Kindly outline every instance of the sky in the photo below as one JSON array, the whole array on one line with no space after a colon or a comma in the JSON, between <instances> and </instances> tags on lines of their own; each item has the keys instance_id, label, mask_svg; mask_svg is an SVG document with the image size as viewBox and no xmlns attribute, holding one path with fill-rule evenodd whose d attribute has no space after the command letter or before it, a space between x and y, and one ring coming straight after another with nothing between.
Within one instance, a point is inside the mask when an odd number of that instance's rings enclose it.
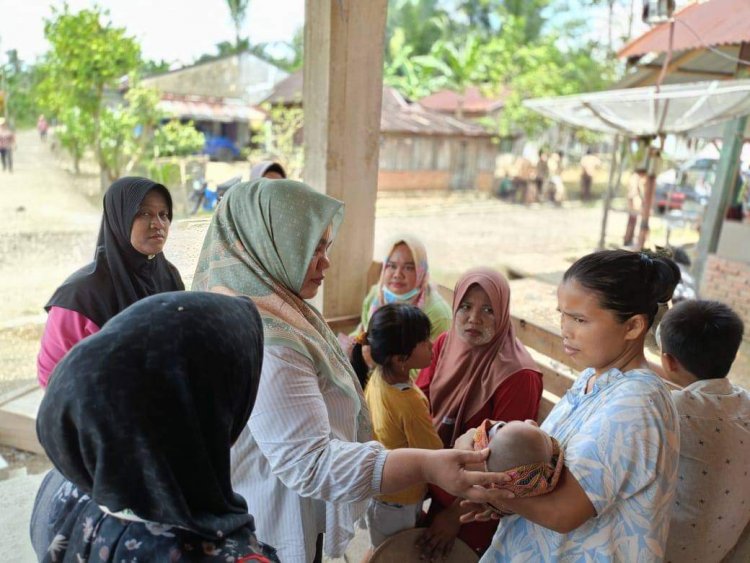
<instances>
[{"instance_id":1,"label":"sky","mask_svg":"<svg viewBox=\"0 0 750 563\"><path fill-rule=\"evenodd\" d=\"M192 63L202 54L215 52L215 45L221 41L234 41L234 29L225 0L100 0L98 4L109 10L114 25L125 28L140 41L145 59L164 60L176 67ZM50 5L62 6L63 0L0 0L0 62L6 61L6 50L17 49L22 62L32 62L48 49L43 34L44 19L51 14ZM249 37L251 43L290 41L296 30L304 24L304 0L251 0L242 36ZM568 0L571 10L568 14L585 14L592 36L605 45L607 21L606 9L584 8L583 0ZM625 31L630 2L618 2L615 20L615 36ZM72 12L95 5L94 0L67 0ZM635 35L648 28L640 22L637 14L634 27ZM688 0L678 0L678 6L684 5ZM640 8L641 0L635 3ZM550 14L553 21L556 14Z\"/></svg>"},{"instance_id":2,"label":"sky","mask_svg":"<svg viewBox=\"0 0 750 563\"><path fill-rule=\"evenodd\" d=\"M215 52L215 45L222 41L234 41L234 27L224 0L100 0L97 4L109 10L113 24L118 27L124 27L141 42L143 56L148 59L163 60L177 64L189 64L202 54ZM6 51L16 48L22 61L31 62L47 50L47 44L43 34L44 19L51 14L50 6L63 6L62 0L0 0L0 61L4 61ZM242 36L249 37L252 43L282 41L290 41L295 31L304 24L304 0L251 0ZM96 3L91 0L67 0L72 12L91 7Z\"/></svg>"}]
</instances>

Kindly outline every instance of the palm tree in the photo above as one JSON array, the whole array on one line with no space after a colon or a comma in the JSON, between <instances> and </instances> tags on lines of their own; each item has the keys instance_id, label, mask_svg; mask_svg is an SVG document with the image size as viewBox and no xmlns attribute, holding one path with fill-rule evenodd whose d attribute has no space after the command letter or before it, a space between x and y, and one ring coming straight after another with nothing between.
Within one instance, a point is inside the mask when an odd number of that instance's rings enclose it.
<instances>
[{"instance_id":1,"label":"palm tree","mask_svg":"<svg viewBox=\"0 0 750 563\"><path fill-rule=\"evenodd\" d=\"M241 49L241 44L240 31L246 17L247 11L249 4L249 0L226 0L235 29L235 46L238 53Z\"/></svg>"}]
</instances>

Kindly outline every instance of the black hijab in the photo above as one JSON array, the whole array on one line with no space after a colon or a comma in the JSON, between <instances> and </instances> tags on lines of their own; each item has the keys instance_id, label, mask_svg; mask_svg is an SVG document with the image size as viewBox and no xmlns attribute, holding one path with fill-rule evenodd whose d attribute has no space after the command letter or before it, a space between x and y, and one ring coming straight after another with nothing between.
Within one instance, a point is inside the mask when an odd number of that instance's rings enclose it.
<instances>
[{"instance_id":1,"label":"black hijab","mask_svg":"<svg viewBox=\"0 0 750 563\"><path fill-rule=\"evenodd\" d=\"M273 161L262 161L251 168L250 176L250 180L252 180L264 177L266 173L271 171L276 172L282 176L285 180L287 177L286 173L281 164Z\"/></svg>"},{"instance_id":2,"label":"black hijab","mask_svg":"<svg viewBox=\"0 0 750 563\"><path fill-rule=\"evenodd\" d=\"M147 296L168 291L184 290L184 285L176 268L160 253L151 259L137 251L130 242L132 226L140 205L150 190L157 189L164 195L168 204L170 222L172 218L172 199L166 187L146 178L124 177L114 182L104 195L104 211L94 261L75 272L57 289L45 307L48 312L53 305L75 311L91 320L101 328L108 320L133 303Z\"/></svg>"},{"instance_id":3,"label":"black hijab","mask_svg":"<svg viewBox=\"0 0 750 563\"><path fill-rule=\"evenodd\" d=\"M259 385L262 361L263 331L259 314L250 299L199 292L171 292L143 299L115 317L99 332L79 342L57 366L39 410L36 427L39 440L55 467L73 484L111 512L131 511L140 519L187 530L206 538L221 538L253 522L244 499L233 491L230 478L230 448L248 421Z\"/></svg>"}]
</instances>

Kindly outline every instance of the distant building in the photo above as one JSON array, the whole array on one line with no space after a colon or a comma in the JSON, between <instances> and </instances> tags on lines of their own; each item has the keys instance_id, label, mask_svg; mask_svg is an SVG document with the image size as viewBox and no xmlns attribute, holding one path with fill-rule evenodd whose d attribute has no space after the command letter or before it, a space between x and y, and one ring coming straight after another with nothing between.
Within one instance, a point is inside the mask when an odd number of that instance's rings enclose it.
<instances>
[{"instance_id":1,"label":"distant building","mask_svg":"<svg viewBox=\"0 0 750 563\"><path fill-rule=\"evenodd\" d=\"M145 78L140 82L145 86L158 89L163 94L161 106L167 113L182 120L193 120L198 128L206 134L227 136L241 147L250 143L250 121L262 120L264 116L255 106L270 94L278 82L286 77L287 73L275 66L249 53L235 54Z\"/></svg>"},{"instance_id":2,"label":"distant building","mask_svg":"<svg viewBox=\"0 0 750 563\"><path fill-rule=\"evenodd\" d=\"M504 107L505 95L495 98L490 98L483 95L478 87L472 85L462 94L452 90L441 90L419 100L419 104L425 108L446 114L457 116L461 115L468 119L479 119L487 117L496 118Z\"/></svg>"},{"instance_id":3,"label":"distant building","mask_svg":"<svg viewBox=\"0 0 750 563\"><path fill-rule=\"evenodd\" d=\"M378 190L455 190L476 189L487 191L492 189L493 176L497 147L493 144L491 133L477 123L425 108L419 103L410 103L394 88L384 87L383 92L381 119L380 164L378 183ZM300 69L279 83L265 102L275 105L302 106L303 73Z\"/></svg>"}]
</instances>

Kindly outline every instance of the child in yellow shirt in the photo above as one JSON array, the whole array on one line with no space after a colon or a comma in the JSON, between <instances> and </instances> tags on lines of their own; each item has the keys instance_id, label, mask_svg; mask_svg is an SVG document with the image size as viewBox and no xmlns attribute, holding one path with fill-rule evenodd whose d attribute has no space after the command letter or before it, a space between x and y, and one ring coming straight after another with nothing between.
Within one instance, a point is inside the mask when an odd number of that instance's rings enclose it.
<instances>
[{"instance_id":1,"label":"child in yellow shirt","mask_svg":"<svg viewBox=\"0 0 750 563\"><path fill-rule=\"evenodd\" d=\"M365 390L365 397L371 413L375 438L388 449L405 448L440 449L442 442L433 426L426 397L412 382L409 370L427 367L432 360L432 344L430 340L430 320L418 307L402 304L389 304L380 308L373 314L366 333L354 349L353 354L361 354L361 345L369 345L375 367ZM366 518L373 549L390 536L400 531L415 527L426 491L426 484L414 486L394 494L382 495L371 501Z\"/></svg>"}]
</instances>

